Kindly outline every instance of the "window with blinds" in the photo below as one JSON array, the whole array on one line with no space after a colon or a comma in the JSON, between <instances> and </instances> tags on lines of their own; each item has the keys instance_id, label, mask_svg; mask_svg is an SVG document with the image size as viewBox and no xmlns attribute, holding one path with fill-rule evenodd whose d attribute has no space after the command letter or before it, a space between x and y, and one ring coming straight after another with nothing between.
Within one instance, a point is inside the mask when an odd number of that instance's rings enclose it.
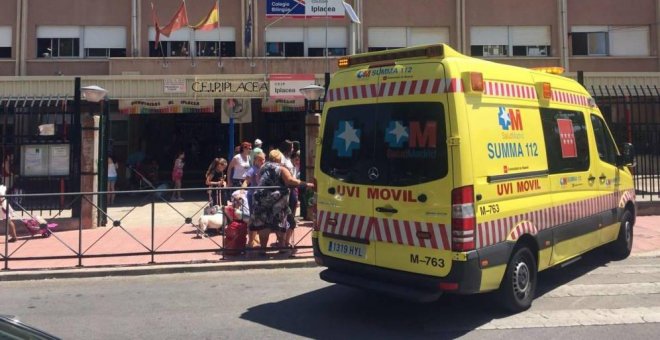
<instances>
[{"instance_id":1,"label":"window with blinds","mask_svg":"<svg viewBox=\"0 0 660 340\"><path fill-rule=\"evenodd\" d=\"M207 31L193 30L189 28L183 28L175 31L168 37L161 35L159 38L159 43L155 45L155 27L149 27L148 37L149 39L149 57L189 57L193 55L200 57L217 57L219 53L221 57L236 57L236 35L234 27L222 27Z\"/></svg>"},{"instance_id":2,"label":"window with blinds","mask_svg":"<svg viewBox=\"0 0 660 340\"><path fill-rule=\"evenodd\" d=\"M494 57L545 57L550 56L551 47L550 26L474 26L470 28L471 52L471 56Z\"/></svg>"},{"instance_id":3,"label":"window with blinds","mask_svg":"<svg viewBox=\"0 0 660 340\"><path fill-rule=\"evenodd\" d=\"M573 26L571 30L571 39L572 55L577 56L650 56L650 41L649 26Z\"/></svg>"},{"instance_id":4,"label":"window with blinds","mask_svg":"<svg viewBox=\"0 0 660 340\"><path fill-rule=\"evenodd\" d=\"M12 26L0 26L0 59L8 58L12 58Z\"/></svg>"},{"instance_id":5,"label":"window with blinds","mask_svg":"<svg viewBox=\"0 0 660 340\"><path fill-rule=\"evenodd\" d=\"M413 46L445 43L449 42L449 27L371 27L368 31L368 51L372 52Z\"/></svg>"},{"instance_id":6,"label":"window with blinds","mask_svg":"<svg viewBox=\"0 0 660 340\"><path fill-rule=\"evenodd\" d=\"M37 29L37 58L80 58L78 57L93 58L125 57L127 49L127 31L126 27L120 26L39 26Z\"/></svg>"}]
</instances>

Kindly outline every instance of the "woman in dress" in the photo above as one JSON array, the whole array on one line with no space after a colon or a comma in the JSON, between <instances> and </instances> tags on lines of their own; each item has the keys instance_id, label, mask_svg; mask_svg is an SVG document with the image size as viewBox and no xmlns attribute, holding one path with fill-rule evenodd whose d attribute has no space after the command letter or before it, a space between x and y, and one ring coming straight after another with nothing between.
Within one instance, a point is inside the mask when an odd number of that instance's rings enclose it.
<instances>
[{"instance_id":1,"label":"woman in dress","mask_svg":"<svg viewBox=\"0 0 660 340\"><path fill-rule=\"evenodd\" d=\"M289 202L289 188L294 188L300 186L310 188L314 187L312 183L303 182L295 178L287 168L281 164L282 158L282 153L278 150L272 150L269 154L269 160L262 167L260 171L260 180L259 185L264 187L273 186L280 187L275 189L256 189L253 196L254 206L252 212L252 230L259 230L259 239L263 256L267 246L270 233L274 231L279 235L278 239L280 248L284 246L284 242L283 233L289 228L285 217L290 213Z\"/></svg>"},{"instance_id":2,"label":"woman in dress","mask_svg":"<svg viewBox=\"0 0 660 340\"><path fill-rule=\"evenodd\" d=\"M183 171L184 166L185 152L179 151L174 161L172 173L172 180L174 183L174 190L171 199L173 201L184 201L181 195L181 191L176 189L181 189L182 185Z\"/></svg>"}]
</instances>

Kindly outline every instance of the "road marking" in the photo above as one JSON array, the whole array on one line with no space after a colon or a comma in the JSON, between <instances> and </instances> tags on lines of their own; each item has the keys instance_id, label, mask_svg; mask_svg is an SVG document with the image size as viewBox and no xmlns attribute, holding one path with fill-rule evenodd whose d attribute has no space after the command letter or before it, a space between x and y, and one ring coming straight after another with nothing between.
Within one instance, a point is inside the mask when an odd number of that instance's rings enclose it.
<instances>
[{"instance_id":1,"label":"road marking","mask_svg":"<svg viewBox=\"0 0 660 340\"><path fill-rule=\"evenodd\" d=\"M555 298L568 297L604 296L629 295L660 294L660 282L652 282L648 283L636 283L614 284L577 284L561 286L543 295L544 298L549 297Z\"/></svg>"},{"instance_id":2,"label":"road marking","mask_svg":"<svg viewBox=\"0 0 660 340\"><path fill-rule=\"evenodd\" d=\"M560 327L583 326L607 325L630 324L655 323L660 323L660 307L638 307L634 308L608 309L585 309L575 310L541 311L537 312L531 311L521 313L501 319L495 319L477 328L481 330L532 328Z\"/></svg>"},{"instance_id":3,"label":"road marking","mask_svg":"<svg viewBox=\"0 0 660 340\"><path fill-rule=\"evenodd\" d=\"M660 267L657 265L637 265L633 266L611 266L599 268L586 274L587 275L605 275L628 274L653 274L660 273Z\"/></svg>"}]
</instances>

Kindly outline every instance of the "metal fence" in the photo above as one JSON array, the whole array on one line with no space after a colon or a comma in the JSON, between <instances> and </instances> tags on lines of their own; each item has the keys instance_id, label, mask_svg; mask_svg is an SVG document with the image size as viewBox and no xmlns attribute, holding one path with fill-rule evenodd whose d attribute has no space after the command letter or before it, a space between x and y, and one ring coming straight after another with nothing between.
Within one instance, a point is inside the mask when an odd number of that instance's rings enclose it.
<instances>
[{"instance_id":1,"label":"metal fence","mask_svg":"<svg viewBox=\"0 0 660 340\"><path fill-rule=\"evenodd\" d=\"M5 237L0 256L4 269L35 269L166 263L197 263L259 259L300 257L311 256L311 224L299 223L290 246L280 246L273 237L265 252L256 244L252 248L245 242L238 246L230 246L229 239L234 236L228 232L231 218L223 208L222 213L223 221L218 233L212 232L211 228L204 230L202 217L209 206L207 188L180 189L190 199L184 202L171 202L167 200L174 190L165 189L130 191L82 193L64 193L70 205L47 215L39 215L39 211L30 210L22 203L54 195L44 194L6 195L15 211L14 220L21 235L16 242L9 243L9 222L3 215L0 221L0 229ZM71 207L77 204L87 208L102 218L87 218L88 222L71 217ZM107 209L100 209L98 203L100 196L116 195L114 205ZM82 223L92 223L100 219L105 226L90 228ZM251 187L252 190L274 187ZM218 190L234 190L237 188L223 188ZM63 228L67 221L69 227ZM241 209L240 203L236 208Z\"/></svg>"},{"instance_id":2,"label":"metal fence","mask_svg":"<svg viewBox=\"0 0 660 340\"><path fill-rule=\"evenodd\" d=\"M14 174L9 177L3 176L3 182L13 193L56 193L80 191L79 149L80 141L80 118L71 108L70 98L63 96L29 97L4 97L0 96L0 152L4 161L8 162ZM71 202L65 202L65 196L54 195L50 197L36 197L29 201L29 209L59 209Z\"/></svg>"},{"instance_id":3,"label":"metal fence","mask_svg":"<svg viewBox=\"0 0 660 340\"><path fill-rule=\"evenodd\" d=\"M637 199L644 201L658 201L660 197L660 90L654 86L599 86L590 88L597 104L604 115L611 129L617 144L629 142L634 144L637 154L636 160L637 166L633 169L636 188Z\"/></svg>"}]
</instances>

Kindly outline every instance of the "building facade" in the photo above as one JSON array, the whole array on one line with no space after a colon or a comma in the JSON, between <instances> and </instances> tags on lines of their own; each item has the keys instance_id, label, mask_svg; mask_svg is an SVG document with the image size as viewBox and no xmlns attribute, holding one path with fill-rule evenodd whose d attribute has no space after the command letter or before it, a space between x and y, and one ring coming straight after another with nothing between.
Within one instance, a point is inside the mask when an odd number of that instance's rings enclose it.
<instances>
[{"instance_id":1,"label":"building facade","mask_svg":"<svg viewBox=\"0 0 660 340\"><path fill-rule=\"evenodd\" d=\"M202 184L203 172L212 158L229 154L234 142L261 138L272 146L284 138L299 139L304 135L300 117L304 110L301 98L273 96L272 75L290 75L323 85L326 73L335 72L337 56L433 43L446 43L465 54L522 67L562 66L572 78L582 70L587 89L621 84L656 88L660 83L660 0L634 0L627 2L615 0L538 0L533 2L518 0L377 0L347 0L357 14L358 24L346 14L341 0L307 0L304 6L293 0L119 0L5 0L0 3L0 106L5 118L0 120L5 134L28 135L45 122L43 116L70 109L74 91L74 77L82 77L82 85L96 84L109 91L112 143L110 150L122 163L132 162L131 155L146 154L168 172L176 150L182 149L188 152L193 183ZM188 24L166 36L155 28L155 18L163 29L183 7L186 11ZM230 142L227 110L235 101L248 108L236 121L234 140ZM208 30L195 30L190 27L203 22L217 3L219 26ZM21 151L3 138L3 155L9 152L19 155ZM63 118L54 125L67 123Z\"/></svg>"}]
</instances>

